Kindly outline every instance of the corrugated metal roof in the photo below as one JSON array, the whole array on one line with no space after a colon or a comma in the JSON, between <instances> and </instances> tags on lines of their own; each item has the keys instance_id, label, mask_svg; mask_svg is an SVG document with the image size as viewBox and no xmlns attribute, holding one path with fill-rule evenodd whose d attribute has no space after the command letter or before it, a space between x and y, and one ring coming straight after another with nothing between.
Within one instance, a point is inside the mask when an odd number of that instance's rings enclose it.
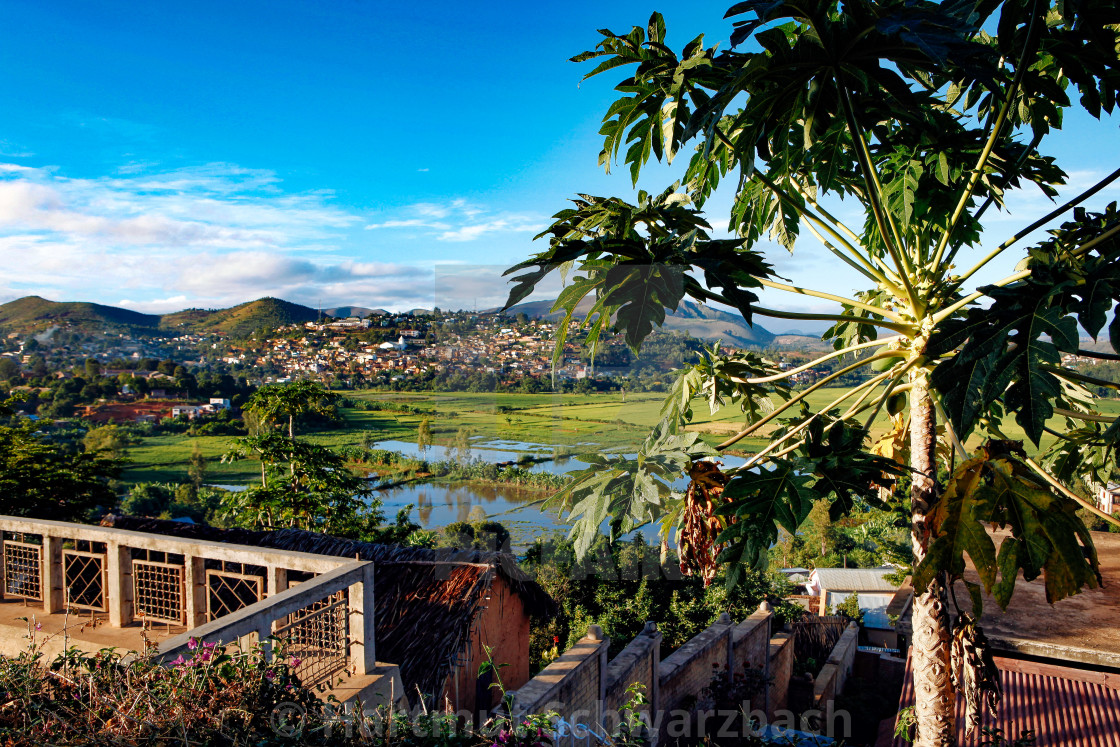
<instances>
[{"instance_id":1,"label":"corrugated metal roof","mask_svg":"<svg viewBox=\"0 0 1120 747\"><path fill-rule=\"evenodd\" d=\"M813 573L816 577L821 588L831 592L859 591L870 592L894 592L900 585L884 580L884 576L894 572L895 568L854 569L818 568Z\"/></svg>"},{"instance_id":2,"label":"corrugated metal roof","mask_svg":"<svg viewBox=\"0 0 1120 747\"><path fill-rule=\"evenodd\" d=\"M984 714L981 726L998 727L1010 742L1028 729L1034 733L1036 747L1120 747L1120 675L1042 663L996 657L1003 694L996 719ZM958 698L956 705L959 746L964 747L981 744L983 738L979 731L966 740L963 721L964 703ZM899 708L913 705L915 699L909 659ZM887 737L879 741L879 747L909 747L903 739Z\"/></svg>"}]
</instances>

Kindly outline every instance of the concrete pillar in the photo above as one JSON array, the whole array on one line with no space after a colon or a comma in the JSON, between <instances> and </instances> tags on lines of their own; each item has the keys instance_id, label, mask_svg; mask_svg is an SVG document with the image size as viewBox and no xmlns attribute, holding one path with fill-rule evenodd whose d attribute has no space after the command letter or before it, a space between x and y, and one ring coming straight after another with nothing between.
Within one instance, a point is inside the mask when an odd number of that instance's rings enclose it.
<instances>
[{"instance_id":1,"label":"concrete pillar","mask_svg":"<svg viewBox=\"0 0 1120 747\"><path fill-rule=\"evenodd\" d=\"M606 679L608 664L608 657L609 640L605 635L600 625L594 624L588 626L586 638L591 641L600 643L597 655L597 694L596 701L592 709L594 721L591 723L602 723L604 716L603 710L605 706L606 686Z\"/></svg>"},{"instance_id":2,"label":"concrete pillar","mask_svg":"<svg viewBox=\"0 0 1120 747\"><path fill-rule=\"evenodd\" d=\"M266 567L266 585L265 594L267 598L286 590L289 586L287 576L288 572L286 568L271 566Z\"/></svg>"},{"instance_id":3,"label":"concrete pillar","mask_svg":"<svg viewBox=\"0 0 1120 747\"><path fill-rule=\"evenodd\" d=\"M725 669L729 683L735 675L733 622L728 612L720 613L717 624L725 627L722 634L725 639Z\"/></svg>"},{"instance_id":4,"label":"concrete pillar","mask_svg":"<svg viewBox=\"0 0 1120 747\"><path fill-rule=\"evenodd\" d=\"M63 539L44 534L40 560L41 584L44 613L49 614L63 611L66 605L62 561Z\"/></svg>"},{"instance_id":5,"label":"concrete pillar","mask_svg":"<svg viewBox=\"0 0 1120 747\"><path fill-rule=\"evenodd\" d=\"M349 586L348 591L350 653L351 663L357 676L372 673L376 667L375 632L374 564L371 562L362 567L362 580Z\"/></svg>"},{"instance_id":6,"label":"concrete pillar","mask_svg":"<svg viewBox=\"0 0 1120 747\"><path fill-rule=\"evenodd\" d=\"M110 625L114 627L122 627L131 623L133 618L132 562L130 548L115 542L107 542L107 587L106 591Z\"/></svg>"},{"instance_id":7,"label":"concrete pillar","mask_svg":"<svg viewBox=\"0 0 1120 747\"><path fill-rule=\"evenodd\" d=\"M207 584L205 564L205 558L192 556L184 556L184 600L186 619L186 623L189 629L197 627L205 623L208 617L207 602Z\"/></svg>"},{"instance_id":8,"label":"concrete pillar","mask_svg":"<svg viewBox=\"0 0 1120 747\"><path fill-rule=\"evenodd\" d=\"M655 621L646 621L643 634L652 639L651 652L651 684L649 696L651 718L655 720L661 708L660 689L660 663L661 659L660 648L663 635L658 629Z\"/></svg>"},{"instance_id":9,"label":"concrete pillar","mask_svg":"<svg viewBox=\"0 0 1120 747\"><path fill-rule=\"evenodd\" d=\"M288 572L286 568L271 566L266 567L266 580L265 597L268 598L289 588L288 579ZM286 623L286 619L278 619L271 622L271 629L274 633L278 628Z\"/></svg>"},{"instance_id":10,"label":"concrete pillar","mask_svg":"<svg viewBox=\"0 0 1120 747\"><path fill-rule=\"evenodd\" d=\"M273 631L273 626L272 621L265 620L257 631L256 635L256 639L260 649L266 661L271 661L273 656L272 643L269 639Z\"/></svg>"}]
</instances>

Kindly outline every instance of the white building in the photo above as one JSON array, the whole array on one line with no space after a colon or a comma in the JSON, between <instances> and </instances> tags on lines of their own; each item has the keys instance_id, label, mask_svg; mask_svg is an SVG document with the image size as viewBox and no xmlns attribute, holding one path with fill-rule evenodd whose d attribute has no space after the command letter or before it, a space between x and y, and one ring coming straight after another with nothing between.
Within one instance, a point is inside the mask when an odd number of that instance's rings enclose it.
<instances>
[{"instance_id":1,"label":"white building","mask_svg":"<svg viewBox=\"0 0 1120 747\"><path fill-rule=\"evenodd\" d=\"M811 572L805 591L810 595L821 597L821 608L834 608L852 594L857 594L860 608L864 615L864 628L892 629L886 611L900 585L889 581L884 577L898 570L892 567L881 567L872 569L819 568Z\"/></svg>"}]
</instances>

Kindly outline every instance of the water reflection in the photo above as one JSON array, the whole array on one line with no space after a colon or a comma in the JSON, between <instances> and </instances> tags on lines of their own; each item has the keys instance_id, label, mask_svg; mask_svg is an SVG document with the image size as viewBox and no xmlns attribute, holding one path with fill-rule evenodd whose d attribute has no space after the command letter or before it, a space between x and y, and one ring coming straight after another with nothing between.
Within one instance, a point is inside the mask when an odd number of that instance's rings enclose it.
<instances>
[{"instance_id":1,"label":"water reflection","mask_svg":"<svg viewBox=\"0 0 1120 747\"><path fill-rule=\"evenodd\" d=\"M426 529L438 529L451 523L463 521L471 522L491 519L511 525L515 523L525 528L528 532L545 533L561 528L562 524L555 513L541 510L540 503L546 494L540 491L527 490L511 486L476 483L458 483L454 484L422 484L404 485L376 492L382 500L386 516L392 516L409 504L413 504L412 519ZM527 537L526 544L533 538Z\"/></svg>"},{"instance_id":2,"label":"water reflection","mask_svg":"<svg viewBox=\"0 0 1120 747\"><path fill-rule=\"evenodd\" d=\"M401 485L376 492L383 502L386 515L391 518L408 504L414 504L411 519L426 529L435 530L454 522L490 519L503 523L512 532L514 549L524 549L538 537L567 532L570 526L551 510L543 510L541 505L548 493L516 486L484 483L430 483ZM471 458L488 462L514 462L524 455L547 459L528 466L531 471L564 474L585 468L588 464L577 459L581 451L594 451L596 444L585 443L572 448L525 442L496 440L476 443L471 448ZM386 439L375 444L375 448L401 453L407 457L432 461L454 459L453 450L435 444L423 452L416 443ZM727 470L744 464L743 458L727 456L719 459ZM657 529L656 525L638 530L650 542L658 542ZM674 488L682 491L687 487L688 477L682 477L672 483Z\"/></svg>"}]
</instances>

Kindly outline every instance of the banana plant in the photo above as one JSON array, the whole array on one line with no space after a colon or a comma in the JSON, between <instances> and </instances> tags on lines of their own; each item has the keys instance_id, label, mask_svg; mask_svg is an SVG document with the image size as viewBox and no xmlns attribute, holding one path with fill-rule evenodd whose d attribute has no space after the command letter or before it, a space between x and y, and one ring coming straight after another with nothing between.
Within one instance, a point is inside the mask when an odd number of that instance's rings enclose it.
<instances>
[{"instance_id":1,"label":"banana plant","mask_svg":"<svg viewBox=\"0 0 1120 747\"><path fill-rule=\"evenodd\" d=\"M681 180L660 193L638 192L636 201L580 194L540 237L548 247L506 272L514 276L508 306L523 300L551 271L564 273L558 355L570 326L584 325L592 347L609 328L619 331L634 350L686 298L734 307L750 322L761 317L829 323L833 353L785 371L759 356L708 351L695 367L682 371L659 424L635 457L603 455L555 499L574 516L577 547L586 548L605 521L614 535L654 521L679 534L685 564L708 579L721 566L732 583L746 568L763 566L780 530L795 533L819 500L837 520L908 473L914 577L912 662L917 693L917 744L955 744L954 702L958 688L968 701L968 727L999 700L989 660L982 650L982 589L1006 606L1020 571L1028 581L1044 573L1050 603L1101 583L1092 538L1074 511L1097 508L1077 495L1078 483L1104 482L1114 473L1120 426L1096 408L1088 387L1114 386L1063 366L1063 354L1120 360L1120 215L1114 207L1087 213L1085 202L1120 177L1120 168L996 245L980 240L986 214L1004 208L1009 193L1030 187L1053 199L1067 176L1041 148L1074 105L1096 117L1115 109L1120 82L1120 13L1115 2L856 0L749 0L730 7L731 47L721 50L698 37L674 52L661 14L621 35L605 29L597 46L572 60L598 63L586 77L628 70L603 120L600 163L608 172L621 158L635 186L650 158L679 166ZM857 274L864 287L815 289L778 276L765 253L808 237ZM712 450L685 428L698 398L716 408L735 404L744 410L744 427ZM770 438L740 469L724 472L703 461L753 435ZM703 208L722 182L735 192L725 239L715 234ZM795 313L760 304L762 290L835 305L834 313ZM978 288L968 286L975 275L1014 248L1023 258L1010 276ZM835 370L798 392L787 386L799 374L826 363ZM863 224L846 224L833 213L839 199L861 206ZM1080 349L1080 329L1096 338L1107 330L1111 354ZM879 413L890 415L892 430L876 445L868 434ZM1022 251L1024 240L1039 228L1051 229L1048 240ZM577 321L575 310L584 298L592 299L592 313ZM846 375L867 369L855 386L835 387ZM670 486L681 475L693 480L683 496ZM808 398L825 391L828 404L813 411ZM979 584L964 578L968 561L977 569ZM990 527L1010 529L997 547ZM1014 421L1028 444L1007 437ZM1044 435L1055 445L1039 455Z\"/></svg>"}]
</instances>

